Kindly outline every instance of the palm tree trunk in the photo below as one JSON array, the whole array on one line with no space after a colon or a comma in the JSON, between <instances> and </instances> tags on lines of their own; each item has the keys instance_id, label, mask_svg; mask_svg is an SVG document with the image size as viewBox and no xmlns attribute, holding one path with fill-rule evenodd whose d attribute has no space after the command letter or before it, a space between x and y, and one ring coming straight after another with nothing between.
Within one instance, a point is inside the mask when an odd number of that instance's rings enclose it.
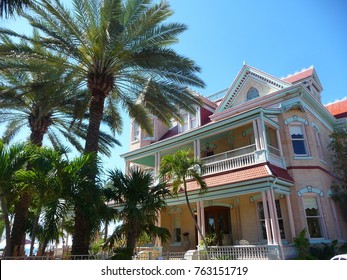
<instances>
[{"instance_id":1,"label":"palm tree trunk","mask_svg":"<svg viewBox=\"0 0 347 280\"><path fill-rule=\"evenodd\" d=\"M186 180L187 179L183 178L184 190L186 202L187 205L191 216L196 228L202 239L205 247L206 249L207 255L207 259L209 259L209 255L207 243L205 238L203 234L201 229L197 223L194 213L191 207L187 191L187 187Z\"/></svg>"},{"instance_id":2,"label":"palm tree trunk","mask_svg":"<svg viewBox=\"0 0 347 280\"><path fill-rule=\"evenodd\" d=\"M93 91L90 106L90 115L89 122L86 139L85 148L84 153L93 153L96 158L98 150L99 134L100 126L103 115L105 97L106 95L99 91ZM75 221L73 237L72 254L75 255L83 255L88 254L91 241L90 227L90 223L88 221L88 217L85 217L84 212L80 207L76 207L75 217ZM95 169L95 173L90 174L91 181L95 181L96 176L96 167Z\"/></svg>"},{"instance_id":3,"label":"palm tree trunk","mask_svg":"<svg viewBox=\"0 0 347 280\"><path fill-rule=\"evenodd\" d=\"M86 217L86 216L83 209L77 205L76 207L75 205L75 221L73 234L72 255L88 255L89 253L90 239L91 241L90 225L88 221L89 217Z\"/></svg>"},{"instance_id":4,"label":"palm tree trunk","mask_svg":"<svg viewBox=\"0 0 347 280\"><path fill-rule=\"evenodd\" d=\"M91 100L90 107L90 113L89 124L88 126L85 147L85 153L97 153L98 151L99 136L100 126L103 115L105 96L102 95L104 94L98 94L94 95L93 93Z\"/></svg>"},{"instance_id":5,"label":"palm tree trunk","mask_svg":"<svg viewBox=\"0 0 347 280\"><path fill-rule=\"evenodd\" d=\"M12 228L11 237L11 253L13 256L15 246L17 246L18 250L18 256L20 253L20 247L26 244L23 244L23 240L25 240L25 226L28 216L29 212L29 208L31 201L31 196L30 192L26 191L24 191L20 197L20 198L19 202L15 205L15 213L14 220Z\"/></svg>"},{"instance_id":6,"label":"palm tree trunk","mask_svg":"<svg viewBox=\"0 0 347 280\"><path fill-rule=\"evenodd\" d=\"M22 244L22 241L25 240L25 226L28 216L29 212L29 208L32 199L30 191L23 191L20 197L19 201L15 206L15 211L14 219L11 236L11 253L13 254L14 249L17 244L18 251L19 256L21 246L26 244ZM47 131L49 124L48 122L46 129L35 129L32 125L32 121L29 117L29 123L31 131L30 138L31 143L39 147L42 146L42 142L44 134L43 131ZM30 169L29 165L26 169Z\"/></svg>"}]
</instances>

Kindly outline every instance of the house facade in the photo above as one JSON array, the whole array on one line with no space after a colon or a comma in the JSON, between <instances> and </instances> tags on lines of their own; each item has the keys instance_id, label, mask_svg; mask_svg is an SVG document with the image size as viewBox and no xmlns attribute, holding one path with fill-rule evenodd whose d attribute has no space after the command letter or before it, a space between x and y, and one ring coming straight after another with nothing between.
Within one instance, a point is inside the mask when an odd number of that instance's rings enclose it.
<instances>
[{"instance_id":1,"label":"house facade","mask_svg":"<svg viewBox=\"0 0 347 280\"><path fill-rule=\"evenodd\" d=\"M205 236L218 246L232 246L244 243L256 245L276 245L280 247L291 244L300 231L306 228L308 237L311 243L347 240L347 223L340 208L331 197L331 186L333 181L338 179L334 176L328 148L329 136L336 127L347 128L347 106L339 104L324 106L321 101L322 86L315 69L311 67L285 78L278 78L245 64L241 69L230 87L207 98L200 95L203 105L196 107L196 114L181 111L184 123L175 123L170 127L165 126L158 119L153 118L154 134L150 136L143 132L136 123L132 122L130 151L123 155L128 169L135 165L158 175L161 158L178 150L190 148L194 151L194 156L204 161L206 166L203 175L208 187L202 196L195 181L188 181L188 190L190 201L195 213L196 220ZM201 237L196 231L185 201L184 195L181 191L177 197L168 199L168 208L159 215L159 225L168 228L171 233L171 241L164 243L157 239L155 245L164 251L179 252L196 249L201 242Z\"/></svg>"}]
</instances>

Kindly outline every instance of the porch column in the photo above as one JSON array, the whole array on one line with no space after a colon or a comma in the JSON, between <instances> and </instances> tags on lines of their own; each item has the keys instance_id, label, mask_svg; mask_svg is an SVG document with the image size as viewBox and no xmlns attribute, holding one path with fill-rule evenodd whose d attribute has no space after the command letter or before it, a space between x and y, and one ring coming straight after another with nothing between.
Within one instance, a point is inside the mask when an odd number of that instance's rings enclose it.
<instances>
[{"instance_id":1,"label":"porch column","mask_svg":"<svg viewBox=\"0 0 347 280\"><path fill-rule=\"evenodd\" d=\"M201 157L200 143L200 139L196 139L195 141L194 139L194 154L195 158L200 159Z\"/></svg>"},{"instance_id":2,"label":"porch column","mask_svg":"<svg viewBox=\"0 0 347 280\"><path fill-rule=\"evenodd\" d=\"M200 201L200 205L201 221L201 230L204 237L206 234L205 225L205 221L204 206L204 202L202 201Z\"/></svg>"},{"instance_id":3,"label":"porch column","mask_svg":"<svg viewBox=\"0 0 347 280\"><path fill-rule=\"evenodd\" d=\"M288 210L288 215L290 228L292 239L293 240L295 236L295 229L293 215L291 204L290 197L289 195L285 195L286 199L287 206Z\"/></svg>"},{"instance_id":4,"label":"porch column","mask_svg":"<svg viewBox=\"0 0 347 280\"><path fill-rule=\"evenodd\" d=\"M263 207L265 222L266 233L268 242L268 244L273 244L273 240L272 238L270 222L269 218L269 214L267 205L268 205L266 198L266 194L264 190L262 193L262 199Z\"/></svg>"},{"instance_id":5,"label":"porch column","mask_svg":"<svg viewBox=\"0 0 347 280\"><path fill-rule=\"evenodd\" d=\"M130 163L131 162L127 161L125 163L125 174L127 174L128 176L130 169Z\"/></svg>"},{"instance_id":6,"label":"porch column","mask_svg":"<svg viewBox=\"0 0 347 280\"><path fill-rule=\"evenodd\" d=\"M270 189L266 191L267 195L267 199L269 208L269 214L271 225L272 234L273 238L273 243L274 245L278 245L278 236L276 231L276 227L274 213L274 209L273 205L272 200L271 190Z\"/></svg>"},{"instance_id":7,"label":"porch column","mask_svg":"<svg viewBox=\"0 0 347 280\"><path fill-rule=\"evenodd\" d=\"M273 205L274 222L275 228L275 232L278 244L279 244L281 247L282 243L280 232L278 220L277 212L276 208L274 192L273 188L272 188L268 191L270 191L271 199L272 197L271 202Z\"/></svg>"},{"instance_id":8,"label":"porch column","mask_svg":"<svg viewBox=\"0 0 347 280\"><path fill-rule=\"evenodd\" d=\"M155 226L161 227L161 213L159 210L157 213L157 220L155 224L157 225ZM158 247L162 247L162 243L161 238L157 237L156 236L156 240L155 245Z\"/></svg>"},{"instance_id":9,"label":"porch column","mask_svg":"<svg viewBox=\"0 0 347 280\"><path fill-rule=\"evenodd\" d=\"M201 228L201 218L200 201L198 201L196 202L197 210L197 223L200 228ZM199 245L202 239L200 234L199 233L198 231L198 245Z\"/></svg>"},{"instance_id":10,"label":"porch column","mask_svg":"<svg viewBox=\"0 0 347 280\"><path fill-rule=\"evenodd\" d=\"M261 148L259 133L257 125L257 121L255 120L253 120L253 128L255 140L256 150L260 150Z\"/></svg>"},{"instance_id":11,"label":"porch column","mask_svg":"<svg viewBox=\"0 0 347 280\"><path fill-rule=\"evenodd\" d=\"M155 154L155 160L154 173L155 177L159 176L160 165L161 157L160 159L160 154L161 153L157 152Z\"/></svg>"}]
</instances>

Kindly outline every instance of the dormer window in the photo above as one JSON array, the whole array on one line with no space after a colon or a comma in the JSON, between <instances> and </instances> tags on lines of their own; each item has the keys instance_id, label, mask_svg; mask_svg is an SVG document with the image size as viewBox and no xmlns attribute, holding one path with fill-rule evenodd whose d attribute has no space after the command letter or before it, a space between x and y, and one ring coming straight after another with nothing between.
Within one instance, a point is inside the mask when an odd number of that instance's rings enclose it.
<instances>
[{"instance_id":1,"label":"dormer window","mask_svg":"<svg viewBox=\"0 0 347 280\"><path fill-rule=\"evenodd\" d=\"M193 114L186 112L182 112L182 114L183 124L182 122L179 126L179 132L181 133L189 130L199 126L199 122L197 116L198 113Z\"/></svg>"},{"instance_id":2,"label":"dormer window","mask_svg":"<svg viewBox=\"0 0 347 280\"><path fill-rule=\"evenodd\" d=\"M251 100L255 98L259 97L259 93L257 89L252 87L252 89L251 87L247 93L247 101Z\"/></svg>"}]
</instances>

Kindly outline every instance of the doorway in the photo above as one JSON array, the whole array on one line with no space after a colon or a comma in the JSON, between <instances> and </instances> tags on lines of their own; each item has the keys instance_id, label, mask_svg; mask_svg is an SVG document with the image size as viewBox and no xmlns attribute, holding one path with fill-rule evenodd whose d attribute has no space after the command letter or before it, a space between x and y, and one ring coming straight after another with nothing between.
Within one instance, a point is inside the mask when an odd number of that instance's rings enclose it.
<instances>
[{"instance_id":1,"label":"doorway","mask_svg":"<svg viewBox=\"0 0 347 280\"><path fill-rule=\"evenodd\" d=\"M205 224L206 234L209 238L211 242L211 245L231 245L231 230L230 211L230 207L218 206L205 207Z\"/></svg>"}]
</instances>

